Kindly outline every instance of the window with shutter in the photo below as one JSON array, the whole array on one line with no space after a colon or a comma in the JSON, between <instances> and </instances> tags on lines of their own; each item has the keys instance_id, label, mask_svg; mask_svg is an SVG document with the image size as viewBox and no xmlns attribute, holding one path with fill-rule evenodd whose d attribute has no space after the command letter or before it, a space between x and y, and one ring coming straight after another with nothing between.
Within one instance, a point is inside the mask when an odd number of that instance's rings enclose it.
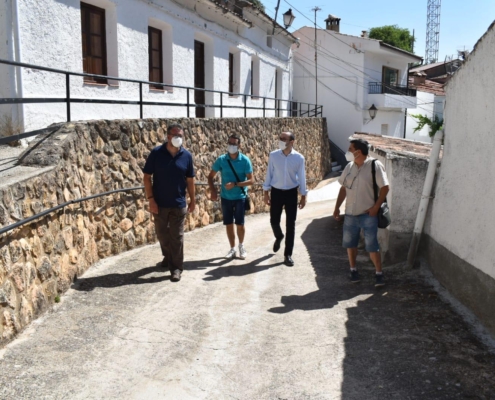
<instances>
[{"instance_id":1,"label":"window with shutter","mask_svg":"<svg viewBox=\"0 0 495 400\"><path fill-rule=\"evenodd\" d=\"M81 3L82 46L83 58L83 71L86 73L101 75L107 75L106 33L105 28L105 10L85 3ZM108 79L102 78L84 77L84 81L89 82L93 82L106 84Z\"/></svg>"},{"instance_id":2,"label":"window with shutter","mask_svg":"<svg viewBox=\"0 0 495 400\"><path fill-rule=\"evenodd\" d=\"M148 27L149 51L149 81L152 82L163 83L163 62L162 31L156 28ZM164 86L160 85L150 85L151 88L163 90Z\"/></svg>"}]
</instances>

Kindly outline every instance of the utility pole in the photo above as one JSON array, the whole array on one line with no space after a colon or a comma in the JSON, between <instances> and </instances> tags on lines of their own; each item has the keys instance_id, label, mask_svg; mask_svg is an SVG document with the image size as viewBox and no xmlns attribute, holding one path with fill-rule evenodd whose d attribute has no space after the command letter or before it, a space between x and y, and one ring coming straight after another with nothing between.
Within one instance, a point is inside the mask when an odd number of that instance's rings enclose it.
<instances>
[{"instance_id":1,"label":"utility pole","mask_svg":"<svg viewBox=\"0 0 495 400\"><path fill-rule=\"evenodd\" d=\"M276 8L274 21L273 28L272 36L276 35L275 34L276 22L278 14L280 4L280 0L278 0Z\"/></svg>"},{"instance_id":2,"label":"utility pole","mask_svg":"<svg viewBox=\"0 0 495 400\"><path fill-rule=\"evenodd\" d=\"M316 20L317 16L317 12L322 10L317 5L316 7L311 10L314 11L315 15L314 23L315 29L315 44L314 42L315 48L315 84L316 88L315 107L315 115L316 113L316 107L318 103L318 73L317 46L317 24Z\"/></svg>"}]
</instances>

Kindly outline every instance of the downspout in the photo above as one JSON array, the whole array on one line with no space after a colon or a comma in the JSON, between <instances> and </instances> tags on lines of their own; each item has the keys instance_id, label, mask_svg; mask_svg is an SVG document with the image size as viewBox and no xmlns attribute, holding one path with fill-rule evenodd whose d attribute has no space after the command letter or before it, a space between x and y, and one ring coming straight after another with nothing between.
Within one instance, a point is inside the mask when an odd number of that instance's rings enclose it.
<instances>
[{"instance_id":1,"label":"downspout","mask_svg":"<svg viewBox=\"0 0 495 400\"><path fill-rule=\"evenodd\" d=\"M439 156L444 134L444 130L439 130L435 134L428 167L421 199L418 211L415 225L407 259L407 267L413 268L415 263L417 253L426 217L432 189L436 172L438 165Z\"/></svg>"},{"instance_id":2,"label":"downspout","mask_svg":"<svg viewBox=\"0 0 495 400\"><path fill-rule=\"evenodd\" d=\"M21 46L19 16L18 0L12 0L12 5L11 9L12 13L12 51L11 56L13 61L21 62ZM11 87L12 97L19 98L19 99L23 98L23 89L22 72L21 67L15 67L15 83ZM21 127L23 133L25 131L24 110L24 104L17 104L17 122Z\"/></svg>"}]
</instances>

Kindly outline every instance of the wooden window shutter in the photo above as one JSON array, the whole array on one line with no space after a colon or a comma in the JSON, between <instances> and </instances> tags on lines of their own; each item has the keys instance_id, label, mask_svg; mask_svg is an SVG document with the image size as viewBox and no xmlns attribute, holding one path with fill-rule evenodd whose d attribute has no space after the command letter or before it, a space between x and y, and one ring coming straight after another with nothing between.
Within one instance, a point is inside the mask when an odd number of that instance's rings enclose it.
<instances>
[{"instance_id":1,"label":"wooden window shutter","mask_svg":"<svg viewBox=\"0 0 495 400\"><path fill-rule=\"evenodd\" d=\"M83 71L86 73L102 75L107 75L107 61L106 40L105 17L105 10L85 3L81 3L82 46L83 56ZM84 77L85 82L107 83L107 79L101 78Z\"/></svg>"},{"instance_id":2,"label":"wooden window shutter","mask_svg":"<svg viewBox=\"0 0 495 400\"><path fill-rule=\"evenodd\" d=\"M156 28L148 27L149 55L149 81L159 83L163 83L163 62L162 31ZM163 89L163 85L149 85L153 88L158 89Z\"/></svg>"}]
</instances>

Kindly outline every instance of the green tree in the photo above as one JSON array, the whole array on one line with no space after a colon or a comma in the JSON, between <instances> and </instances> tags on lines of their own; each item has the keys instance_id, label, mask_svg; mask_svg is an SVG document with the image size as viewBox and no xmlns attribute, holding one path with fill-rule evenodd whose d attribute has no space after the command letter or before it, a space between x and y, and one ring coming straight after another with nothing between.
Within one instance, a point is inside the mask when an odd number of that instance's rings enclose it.
<instances>
[{"instance_id":1,"label":"green tree","mask_svg":"<svg viewBox=\"0 0 495 400\"><path fill-rule=\"evenodd\" d=\"M411 117L415 118L418 122L418 126L413 130L414 133L422 130L426 124L429 128L429 136L434 137L437 131L443 129L443 120L436 115L434 116L433 120L424 115L418 114L411 114Z\"/></svg>"},{"instance_id":2,"label":"green tree","mask_svg":"<svg viewBox=\"0 0 495 400\"><path fill-rule=\"evenodd\" d=\"M249 1L254 4L253 5L260 9L264 12L265 12L265 7L261 1L259 0L249 0Z\"/></svg>"},{"instance_id":3,"label":"green tree","mask_svg":"<svg viewBox=\"0 0 495 400\"><path fill-rule=\"evenodd\" d=\"M413 46L415 39L411 34L409 30L405 28L401 28L396 25L388 25L386 26L371 28L369 35L369 37L373 39L382 40L383 42L402 49L413 53Z\"/></svg>"}]
</instances>

